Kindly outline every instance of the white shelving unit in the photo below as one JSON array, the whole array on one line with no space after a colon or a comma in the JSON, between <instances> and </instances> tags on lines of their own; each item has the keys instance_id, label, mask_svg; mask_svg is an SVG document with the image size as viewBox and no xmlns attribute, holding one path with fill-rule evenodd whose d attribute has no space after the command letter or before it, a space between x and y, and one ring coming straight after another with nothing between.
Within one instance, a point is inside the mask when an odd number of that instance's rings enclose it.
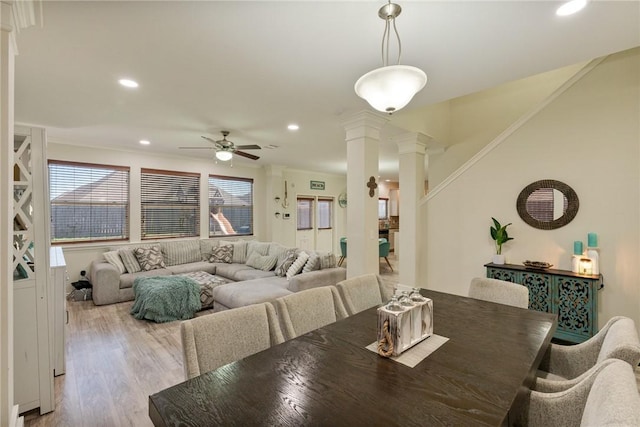
<instances>
[{"instance_id":1,"label":"white shelving unit","mask_svg":"<svg viewBox=\"0 0 640 427\"><path fill-rule=\"evenodd\" d=\"M49 255L49 211L46 156L46 134L44 129L22 127L16 126L14 132L14 217L13 226L14 330L14 400L19 406L19 413L39 408L41 414L54 410L53 363L53 296L50 284Z\"/></svg>"}]
</instances>

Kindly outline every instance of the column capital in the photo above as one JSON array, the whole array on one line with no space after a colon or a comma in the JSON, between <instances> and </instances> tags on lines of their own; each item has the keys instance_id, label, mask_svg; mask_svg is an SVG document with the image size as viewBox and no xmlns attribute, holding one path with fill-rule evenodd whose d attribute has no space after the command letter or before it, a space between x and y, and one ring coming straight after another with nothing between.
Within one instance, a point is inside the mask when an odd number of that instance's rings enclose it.
<instances>
[{"instance_id":1,"label":"column capital","mask_svg":"<svg viewBox=\"0 0 640 427\"><path fill-rule=\"evenodd\" d=\"M363 110L348 117L342 123L346 132L346 141L358 138L369 137L379 139L380 129L390 120L385 115L367 110Z\"/></svg>"},{"instance_id":2,"label":"column capital","mask_svg":"<svg viewBox=\"0 0 640 427\"><path fill-rule=\"evenodd\" d=\"M426 152L428 143L433 140L433 137L422 133L416 132L408 132L403 134L396 138L395 138L398 149L399 154L415 153L424 155Z\"/></svg>"}]
</instances>

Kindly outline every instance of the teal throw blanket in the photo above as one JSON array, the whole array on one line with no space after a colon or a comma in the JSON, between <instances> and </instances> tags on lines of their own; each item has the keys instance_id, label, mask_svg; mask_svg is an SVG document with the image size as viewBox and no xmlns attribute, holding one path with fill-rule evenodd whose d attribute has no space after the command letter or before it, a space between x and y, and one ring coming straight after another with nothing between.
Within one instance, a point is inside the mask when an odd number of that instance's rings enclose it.
<instances>
[{"instance_id":1,"label":"teal throw blanket","mask_svg":"<svg viewBox=\"0 0 640 427\"><path fill-rule=\"evenodd\" d=\"M193 318L196 312L201 309L200 292L200 287L197 282L187 277L181 276L158 276L156 277L140 277L135 279L133 286L135 300L130 312L136 319L145 319L160 323Z\"/></svg>"}]
</instances>

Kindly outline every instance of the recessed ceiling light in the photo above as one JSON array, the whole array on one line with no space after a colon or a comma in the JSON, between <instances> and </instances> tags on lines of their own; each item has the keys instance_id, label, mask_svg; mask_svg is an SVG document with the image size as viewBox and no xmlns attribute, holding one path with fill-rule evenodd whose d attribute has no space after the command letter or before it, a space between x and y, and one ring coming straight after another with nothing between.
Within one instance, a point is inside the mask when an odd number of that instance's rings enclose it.
<instances>
[{"instance_id":1,"label":"recessed ceiling light","mask_svg":"<svg viewBox=\"0 0 640 427\"><path fill-rule=\"evenodd\" d=\"M299 129L299 125L295 124L290 124L287 126L288 130L295 131Z\"/></svg>"},{"instance_id":2,"label":"recessed ceiling light","mask_svg":"<svg viewBox=\"0 0 640 427\"><path fill-rule=\"evenodd\" d=\"M140 85L135 81L130 79L121 79L117 81L123 86L130 88L136 88Z\"/></svg>"},{"instance_id":3,"label":"recessed ceiling light","mask_svg":"<svg viewBox=\"0 0 640 427\"><path fill-rule=\"evenodd\" d=\"M584 8L587 4L587 0L572 0L565 3L556 10L556 15L561 16L567 16L576 13Z\"/></svg>"},{"instance_id":4,"label":"recessed ceiling light","mask_svg":"<svg viewBox=\"0 0 640 427\"><path fill-rule=\"evenodd\" d=\"M150 145L150 141L148 140L140 140L139 143L143 145Z\"/></svg>"}]
</instances>

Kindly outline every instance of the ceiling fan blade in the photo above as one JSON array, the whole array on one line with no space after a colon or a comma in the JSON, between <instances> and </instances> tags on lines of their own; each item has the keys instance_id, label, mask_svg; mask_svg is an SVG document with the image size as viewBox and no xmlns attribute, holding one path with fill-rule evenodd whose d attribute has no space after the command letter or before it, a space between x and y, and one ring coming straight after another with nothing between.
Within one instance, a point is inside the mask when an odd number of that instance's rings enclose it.
<instances>
[{"instance_id":1,"label":"ceiling fan blade","mask_svg":"<svg viewBox=\"0 0 640 427\"><path fill-rule=\"evenodd\" d=\"M257 160L261 157L251 154L236 150L235 152L234 150L234 154L248 158L253 160Z\"/></svg>"},{"instance_id":2,"label":"ceiling fan blade","mask_svg":"<svg viewBox=\"0 0 640 427\"><path fill-rule=\"evenodd\" d=\"M216 149L216 147L177 147L180 149L208 149L206 150Z\"/></svg>"},{"instance_id":3,"label":"ceiling fan blade","mask_svg":"<svg viewBox=\"0 0 640 427\"><path fill-rule=\"evenodd\" d=\"M236 145L235 148L238 149L261 149L261 147L257 145L253 144L254 145Z\"/></svg>"}]
</instances>

